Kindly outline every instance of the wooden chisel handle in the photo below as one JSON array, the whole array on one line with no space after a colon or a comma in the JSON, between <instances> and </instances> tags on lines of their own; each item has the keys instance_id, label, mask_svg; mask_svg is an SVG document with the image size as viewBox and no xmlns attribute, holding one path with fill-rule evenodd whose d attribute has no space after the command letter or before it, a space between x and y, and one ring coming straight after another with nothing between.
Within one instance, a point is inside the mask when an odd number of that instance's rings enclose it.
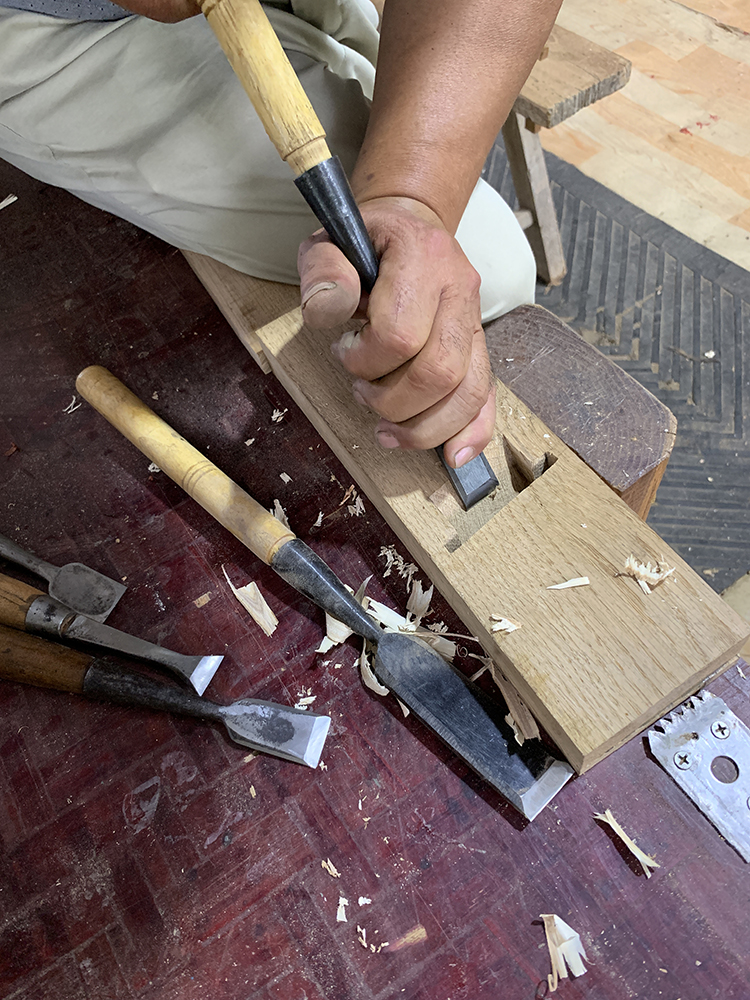
<instances>
[{"instance_id":1,"label":"wooden chisel handle","mask_svg":"<svg viewBox=\"0 0 750 1000\"><path fill-rule=\"evenodd\" d=\"M43 592L22 582L0 574L0 624L16 629L25 630L27 613L32 604L38 597L43 596Z\"/></svg>"},{"instance_id":2,"label":"wooden chisel handle","mask_svg":"<svg viewBox=\"0 0 750 1000\"><path fill-rule=\"evenodd\" d=\"M0 679L37 686L78 693L82 693L85 675L94 658L88 654L0 625Z\"/></svg>"},{"instance_id":3,"label":"wooden chisel handle","mask_svg":"<svg viewBox=\"0 0 750 1000\"><path fill-rule=\"evenodd\" d=\"M267 133L281 156L298 176L331 156L325 138L325 132L260 3L256 0L197 0L201 9L256 110Z\"/></svg>"},{"instance_id":4,"label":"wooden chisel handle","mask_svg":"<svg viewBox=\"0 0 750 1000\"><path fill-rule=\"evenodd\" d=\"M136 397L124 384L103 367L91 365L79 374L76 383L77 391L143 453L263 561L269 565L277 551L296 536Z\"/></svg>"}]
</instances>

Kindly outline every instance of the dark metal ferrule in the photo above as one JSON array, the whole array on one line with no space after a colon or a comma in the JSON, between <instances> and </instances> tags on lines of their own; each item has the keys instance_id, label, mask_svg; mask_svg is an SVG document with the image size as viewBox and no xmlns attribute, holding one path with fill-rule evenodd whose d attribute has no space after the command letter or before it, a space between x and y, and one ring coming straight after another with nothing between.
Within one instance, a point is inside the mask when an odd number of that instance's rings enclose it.
<instances>
[{"instance_id":1,"label":"dark metal ferrule","mask_svg":"<svg viewBox=\"0 0 750 1000\"><path fill-rule=\"evenodd\" d=\"M95 699L127 705L136 705L199 718L221 720L221 707L203 699L188 689L168 685L139 673L119 670L105 660L96 660L89 668L85 676L83 688L84 694Z\"/></svg>"},{"instance_id":2,"label":"dark metal ferrule","mask_svg":"<svg viewBox=\"0 0 750 1000\"><path fill-rule=\"evenodd\" d=\"M378 261L368 233L347 178L339 159L334 156L312 167L295 179L295 183L330 238L357 270L363 290L369 293L374 285L378 274Z\"/></svg>"},{"instance_id":3,"label":"dark metal ferrule","mask_svg":"<svg viewBox=\"0 0 750 1000\"><path fill-rule=\"evenodd\" d=\"M356 633L371 642L376 643L382 638L383 632L364 610L324 561L300 539L293 539L282 546L272 559L271 566L280 577L332 616L345 624Z\"/></svg>"}]
</instances>

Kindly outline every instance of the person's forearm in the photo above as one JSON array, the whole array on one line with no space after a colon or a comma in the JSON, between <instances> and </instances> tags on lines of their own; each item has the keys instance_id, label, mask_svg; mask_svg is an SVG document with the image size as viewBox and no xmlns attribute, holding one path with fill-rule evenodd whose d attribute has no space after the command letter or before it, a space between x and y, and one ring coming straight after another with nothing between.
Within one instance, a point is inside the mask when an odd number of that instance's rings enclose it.
<instances>
[{"instance_id":1,"label":"person's forearm","mask_svg":"<svg viewBox=\"0 0 750 1000\"><path fill-rule=\"evenodd\" d=\"M451 232L455 231L488 152L543 47L562 0L386 0L381 31L381 44L370 124L352 180L358 201L387 196L410 197L430 206Z\"/></svg>"}]
</instances>

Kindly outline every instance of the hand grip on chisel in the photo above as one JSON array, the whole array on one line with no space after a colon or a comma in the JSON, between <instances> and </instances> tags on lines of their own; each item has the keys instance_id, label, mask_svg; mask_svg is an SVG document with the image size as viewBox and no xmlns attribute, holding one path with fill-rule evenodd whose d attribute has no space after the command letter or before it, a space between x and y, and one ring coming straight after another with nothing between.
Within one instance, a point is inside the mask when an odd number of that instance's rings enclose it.
<instances>
[{"instance_id":1,"label":"hand grip on chisel","mask_svg":"<svg viewBox=\"0 0 750 1000\"><path fill-rule=\"evenodd\" d=\"M112 374L100 366L91 366L80 373L76 382L77 391L133 444L264 562L269 565L278 549L296 536L141 401Z\"/></svg>"}]
</instances>

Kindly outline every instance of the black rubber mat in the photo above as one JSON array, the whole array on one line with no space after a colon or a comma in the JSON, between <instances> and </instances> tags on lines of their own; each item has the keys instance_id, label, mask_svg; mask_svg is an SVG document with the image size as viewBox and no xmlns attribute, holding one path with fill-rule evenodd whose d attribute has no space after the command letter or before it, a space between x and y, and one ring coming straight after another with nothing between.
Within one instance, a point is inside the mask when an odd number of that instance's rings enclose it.
<instances>
[{"instance_id":1,"label":"black rubber mat","mask_svg":"<svg viewBox=\"0 0 750 1000\"><path fill-rule=\"evenodd\" d=\"M624 368L670 408L678 419L677 442L648 521L657 532L720 592L750 568L750 273L693 241L629 203L558 158L546 155L568 268L564 282L554 289L539 285L536 299ZM504 151L500 142L489 157L484 177L512 204L516 201Z\"/></svg>"}]
</instances>

